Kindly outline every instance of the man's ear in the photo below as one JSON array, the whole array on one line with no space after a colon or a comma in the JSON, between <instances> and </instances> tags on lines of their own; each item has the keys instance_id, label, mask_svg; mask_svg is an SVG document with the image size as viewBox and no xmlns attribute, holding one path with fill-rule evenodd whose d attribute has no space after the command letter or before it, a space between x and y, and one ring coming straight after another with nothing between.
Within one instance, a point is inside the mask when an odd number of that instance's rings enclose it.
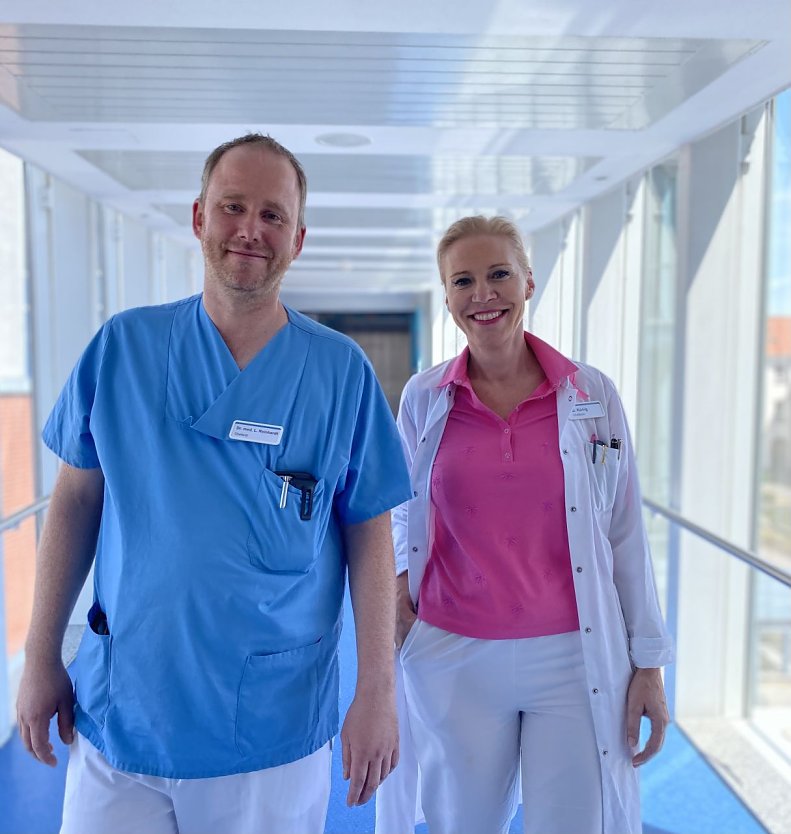
<instances>
[{"instance_id":1,"label":"man's ear","mask_svg":"<svg viewBox=\"0 0 791 834\"><path fill-rule=\"evenodd\" d=\"M201 240L204 219L203 212L203 207L199 199L195 199L192 208L192 227L193 233L198 240Z\"/></svg>"},{"instance_id":2,"label":"man's ear","mask_svg":"<svg viewBox=\"0 0 791 834\"><path fill-rule=\"evenodd\" d=\"M300 254L302 250L306 233L306 227L302 226L297 233L295 238L292 259L296 259Z\"/></svg>"}]
</instances>

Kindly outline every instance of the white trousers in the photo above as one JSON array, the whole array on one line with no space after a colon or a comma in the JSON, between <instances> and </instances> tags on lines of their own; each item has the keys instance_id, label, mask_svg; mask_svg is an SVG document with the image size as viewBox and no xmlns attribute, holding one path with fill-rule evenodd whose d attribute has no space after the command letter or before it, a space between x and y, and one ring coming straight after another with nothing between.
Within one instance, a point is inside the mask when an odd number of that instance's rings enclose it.
<instances>
[{"instance_id":1,"label":"white trousers","mask_svg":"<svg viewBox=\"0 0 791 834\"><path fill-rule=\"evenodd\" d=\"M331 751L329 743L309 756L288 764L253 772L203 779L174 779L124 772L113 768L89 741L77 734L71 747L67 773L61 834L323 834L329 798L331 769Z\"/></svg>"},{"instance_id":2,"label":"white trousers","mask_svg":"<svg viewBox=\"0 0 791 834\"><path fill-rule=\"evenodd\" d=\"M584 670L580 632L525 639L483 640L455 635L418 620L401 648L405 690L411 729L421 773L422 806L431 834L500 834L507 831L518 801L518 776L521 763L525 834L602 834L601 772Z\"/></svg>"}]
</instances>

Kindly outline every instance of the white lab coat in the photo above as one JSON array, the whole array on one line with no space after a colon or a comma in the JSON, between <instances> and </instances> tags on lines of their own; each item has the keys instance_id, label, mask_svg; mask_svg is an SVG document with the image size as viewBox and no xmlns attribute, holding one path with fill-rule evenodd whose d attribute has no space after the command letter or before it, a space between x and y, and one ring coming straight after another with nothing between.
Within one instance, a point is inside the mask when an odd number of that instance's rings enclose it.
<instances>
[{"instance_id":1,"label":"white lab coat","mask_svg":"<svg viewBox=\"0 0 791 834\"><path fill-rule=\"evenodd\" d=\"M634 667L658 667L673 661L673 647L659 608L642 515L640 492L633 452L622 404L612 381L592 367L577 363L578 370L557 388L557 403L560 453L564 471L568 537L585 664L602 774L603 834L629 834L640 831L639 787L626 738L625 715L626 693ZM410 469L413 498L393 511L393 533L398 574L408 569L411 599L416 602L430 551L431 521L431 471L449 413L454 403L456 384L439 385L451 360L412 377L404 390L397 420ZM403 690L399 688L399 716L401 731L401 764L380 789L377 801L377 834L402 834L413 830L417 772ZM608 442L612 436L623 440L619 456L615 450L597 451L597 464L592 464L591 434ZM573 407L586 402L601 402L605 416L575 418L586 409Z\"/></svg>"}]
</instances>

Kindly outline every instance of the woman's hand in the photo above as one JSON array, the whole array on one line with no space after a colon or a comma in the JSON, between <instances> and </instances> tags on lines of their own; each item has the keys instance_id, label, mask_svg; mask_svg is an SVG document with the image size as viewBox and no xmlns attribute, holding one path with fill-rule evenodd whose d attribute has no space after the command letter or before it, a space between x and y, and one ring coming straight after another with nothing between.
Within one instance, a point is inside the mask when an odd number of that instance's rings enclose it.
<instances>
[{"instance_id":1,"label":"woman's hand","mask_svg":"<svg viewBox=\"0 0 791 834\"><path fill-rule=\"evenodd\" d=\"M408 571L405 571L397 576L396 628L395 633L396 648L400 650L409 631L417 618L415 608L411 600L408 584Z\"/></svg>"},{"instance_id":2,"label":"woman's hand","mask_svg":"<svg viewBox=\"0 0 791 834\"><path fill-rule=\"evenodd\" d=\"M660 668L637 668L633 676L627 693L627 733L629 745L634 748L639 743L640 723L643 714L649 718L651 726L650 736L643 750L635 755L632 761L633 766L637 767L644 764L660 751L663 743L666 728L670 722Z\"/></svg>"}]
</instances>

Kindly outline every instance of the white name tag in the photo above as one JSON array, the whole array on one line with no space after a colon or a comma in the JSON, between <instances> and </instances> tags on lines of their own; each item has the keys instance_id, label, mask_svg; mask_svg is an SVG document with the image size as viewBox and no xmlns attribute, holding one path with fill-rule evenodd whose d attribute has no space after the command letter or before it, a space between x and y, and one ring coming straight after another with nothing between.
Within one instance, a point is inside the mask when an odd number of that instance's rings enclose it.
<instances>
[{"instance_id":1,"label":"white name tag","mask_svg":"<svg viewBox=\"0 0 791 834\"><path fill-rule=\"evenodd\" d=\"M245 421L237 420L233 422L229 435L230 439L269 445L280 445L284 427L274 425Z\"/></svg>"},{"instance_id":2,"label":"white name tag","mask_svg":"<svg viewBox=\"0 0 791 834\"><path fill-rule=\"evenodd\" d=\"M603 417L605 413L602 405L600 401L589 401L575 404L572 409L569 415L569 419L575 420L582 419Z\"/></svg>"}]
</instances>

